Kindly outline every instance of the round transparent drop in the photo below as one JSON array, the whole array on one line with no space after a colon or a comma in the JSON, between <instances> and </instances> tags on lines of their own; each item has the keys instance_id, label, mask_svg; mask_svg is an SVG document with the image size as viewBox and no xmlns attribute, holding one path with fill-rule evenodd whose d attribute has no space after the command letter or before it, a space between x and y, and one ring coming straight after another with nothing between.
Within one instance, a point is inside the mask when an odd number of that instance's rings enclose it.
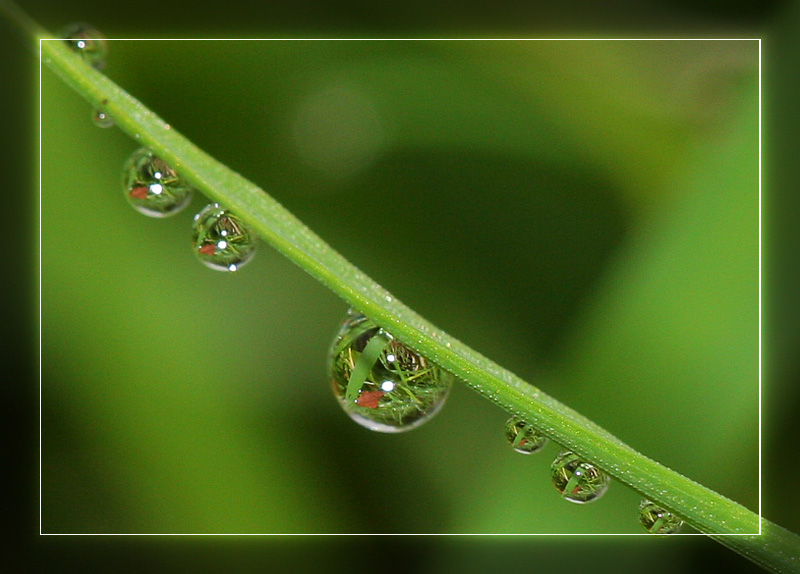
<instances>
[{"instance_id":1,"label":"round transparent drop","mask_svg":"<svg viewBox=\"0 0 800 574\"><path fill-rule=\"evenodd\" d=\"M252 231L240 219L218 204L214 203L207 206L199 213L194 216L192 242L194 252L201 262L214 270L235 272L252 259L255 248L255 237Z\"/></svg>"},{"instance_id":2,"label":"round transparent drop","mask_svg":"<svg viewBox=\"0 0 800 574\"><path fill-rule=\"evenodd\" d=\"M676 532L683 526L683 520L671 512L648 500L643 500L639 507L639 520L645 530L653 534L671 534Z\"/></svg>"},{"instance_id":3,"label":"round transparent drop","mask_svg":"<svg viewBox=\"0 0 800 574\"><path fill-rule=\"evenodd\" d=\"M133 207L142 213L151 217L165 217L175 214L188 205L191 199L193 188L162 160L151 151L146 148L141 148L132 154L124 164L122 183L127 200Z\"/></svg>"},{"instance_id":4,"label":"round transparent drop","mask_svg":"<svg viewBox=\"0 0 800 574\"><path fill-rule=\"evenodd\" d=\"M79 54L90 65L99 70L104 68L107 55L107 41L103 34L88 24L79 23L68 26L61 32L60 36L65 40L72 50Z\"/></svg>"},{"instance_id":5,"label":"round transparent drop","mask_svg":"<svg viewBox=\"0 0 800 574\"><path fill-rule=\"evenodd\" d=\"M598 499L607 491L610 483L610 477L592 464L579 458L574 452L562 450L551 465L551 477L555 487L564 499L579 504L588 503Z\"/></svg>"},{"instance_id":6,"label":"round transparent drop","mask_svg":"<svg viewBox=\"0 0 800 574\"><path fill-rule=\"evenodd\" d=\"M515 451L524 454L531 454L539 451L549 442L547 438L536 430L534 427L519 417L515 416L507 421L505 428L505 435L508 442Z\"/></svg>"},{"instance_id":7,"label":"round transparent drop","mask_svg":"<svg viewBox=\"0 0 800 574\"><path fill-rule=\"evenodd\" d=\"M101 128L110 128L114 126L114 121L112 117L107 113L101 110L94 110L92 114L92 120L95 125Z\"/></svg>"},{"instance_id":8,"label":"round transparent drop","mask_svg":"<svg viewBox=\"0 0 800 574\"><path fill-rule=\"evenodd\" d=\"M371 430L388 433L403 432L417 427L429 420L441 409L452 385L453 376L397 340L366 317L351 310L333 342L329 356L329 370L334 394L345 412L357 423Z\"/></svg>"}]
</instances>

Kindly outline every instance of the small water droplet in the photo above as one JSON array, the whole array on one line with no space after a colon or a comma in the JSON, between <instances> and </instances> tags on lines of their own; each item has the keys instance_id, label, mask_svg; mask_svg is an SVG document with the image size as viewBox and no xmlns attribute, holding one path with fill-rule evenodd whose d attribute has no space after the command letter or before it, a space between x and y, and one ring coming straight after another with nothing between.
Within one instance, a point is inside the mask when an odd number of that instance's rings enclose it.
<instances>
[{"instance_id":1,"label":"small water droplet","mask_svg":"<svg viewBox=\"0 0 800 574\"><path fill-rule=\"evenodd\" d=\"M649 532L655 534L671 534L676 532L683 526L683 520L671 512L648 500L643 500L639 507L639 520L643 527Z\"/></svg>"},{"instance_id":2,"label":"small water droplet","mask_svg":"<svg viewBox=\"0 0 800 574\"><path fill-rule=\"evenodd\" d=\"M531 454L540 451L549 441L545 436L540 433L532 426L518 416L514 416L507 421L505 428L505 435L508 442L515 451L524 454Z\"/></svg>"},{"instance_id":3,"label":"small water droplet","mask_svg":"<svg viewBox=\"0 0 800 574\"><path fill-rule=\"evenodd\" d=\"M114 126L114 120L110 115L105 112L101 110L93 110L92 120L95 125L101 128L109 128Z\"/></svg>"},{"instance_id":4,"label":"small water droplet","mask_svg":"<svg viewBox=\"0 0 800 574\"><path fill-rule=\"evenodd\" d=\"M567 450L562 450L551 465L551 477L554 485L563 498L571 502L582 504L591 502L601 497L608 489L610 482L610 477L592 464L579 458L577 454Z\"/></svg>"},{"instance_id":5,"label":"small water droplet","mask_svg":"<svg viewBox=\"0 0 800 574\"><path fill-rule=\"evenodd\" d=\"M122 184L127 199L132 206L143 214L153 217L165 217L175 214L188 205L191 199L193 187L184 180L170 167L150 150L146 148L141 148L130 156L123 166Z\"/></svg>"},{"instance_id":6,"label":"small water droplet","mask_svg":"<svg viewBox=\"0 0 800 574\"><path fill-rule=\"evenodd\" d=\"M252 259L256 245L255 236L248 226L237 217L215 202L208 205L193 218L193 229L192 242L194 251L200 261L209 267L216 270L235 272Z\"/></svg>"},{"instance_id":7,"label":"small water droplet","mask_svg":"<svg viewBox=\"0 0 800 574\"><path fill-rule=\"evenodd\" d=\"M90 65L99 70L104 68L108 49L105 37L96 28L84 23L77 23L69 26L63 29L60 35L70 47L72 50L81 55L84 60Z\"/></svg>"},{"instance_id":8,"label":"small water droplet","mask_svg":"<svg viewBox=\"0 0 800 574\"><path fill-rule=\"evenodd\" d=\"M345 412L357 423L371 430L388 433L403 432L419 426L435 415L442 407L452 385L453 376L400 342L365 316L351 309L332 344L329 356L329 370L334 394Z\"/></svg>"}]
</instances>

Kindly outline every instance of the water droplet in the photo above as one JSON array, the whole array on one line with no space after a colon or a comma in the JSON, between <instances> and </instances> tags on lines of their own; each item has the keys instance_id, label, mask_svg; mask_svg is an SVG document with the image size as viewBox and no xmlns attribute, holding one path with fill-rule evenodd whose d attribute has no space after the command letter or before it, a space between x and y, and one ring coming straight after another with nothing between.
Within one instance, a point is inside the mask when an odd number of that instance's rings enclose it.
<instances>
[{"instance_id":1,"label":"water droplet","mask_svg":"<svg viewBox=\"0 0 800 574\"><path fill-rule=\"evenodd\" d=\"M107 42L104 36L98 30L87 24L83 23L77 23L69 26L63 29L60 35L75 52L80 54L85 61L96 69L103 69L105 65L107 53Z\"/></svg>"},{"instance_id":2,"label":"water droplet","mask_svg":"<svg viewBox=\"0 0 800 574\"><path fill-rule=\"evenodd\" d=\"M407 431L424 423L441 409L452 385L453 376L405 345L360 313L350 310L331 347L329 358L329 369L334 393L346 413L359 424L373 431L392 433Z\"/></svg>"},{"instance_id":3,"label":"water droplet","mask_svg":"<svg viewBox=\"0 0 800 574\"><path fill-rule=\"evenodd\" d=\"M250 261L254 253L256 243L254 235L250 228L237 217L216 203L207 206L194 217L192 242L195 253L200 260L209 267L216 270L234 272Z\"/></svg>"},{"instance_id":4,"label":"water droplet","mask_svg":"<svg viewBox=\"0 0 800 574\"><path fill-rule=\"evenodd\" d=\"M551 465L551 477L554 485L561 495L568 501L581 504L591 502L601 497L609 487L610 477L592 464L579 458L577 454L563 449Z\"/></svg>"},{"instance_id":5,"label":"water droplet","mask_svg":"<svg viewBox=\"0 0 800 574\"><path fill-rule=\"evenodd\" d=\"M506 439L515 451L524 454L531 454L539 451L549 442L547 438L536 430L534 427L519 417L514 416L506 422L505 433Z\"/></svg>"},{"instance_id":6,"label":"water droplet","mask_svg":"<svg viewBox=\"0 0 800 574\"><path fill-rule=\"evenodd\" d=\"M143 214L153 217L165 217L176 213L188 205L191 199L193 188L162 160L151 151L146 148L141 148L132 154L125 163L123 169L123 187L126 197L131 205Z\"/></svg>"},{"instance_id":7,"label":"water droplet","mask_svg":"<svg viewBox=\"0 0 800 574\"><path fill-rule=\"evenodd\" d=\"M104 111L100 110L94 110L92 117L93 123L97 126L103 128L109 128L114 126L114 121L112 117Z\"/></svg>"},{"instance_id":8,"label":"water droplet","mask_svg":"<svg viewBox=\"0 0 800 574\"><path fill-rule=\"evenodd\" d=\"M648 500L643 500L639 507L639 519L643 527L649 532L655 534L671 534L677 532L683 524L683 520L671 512Z\"/></svg>"}]
</instances>

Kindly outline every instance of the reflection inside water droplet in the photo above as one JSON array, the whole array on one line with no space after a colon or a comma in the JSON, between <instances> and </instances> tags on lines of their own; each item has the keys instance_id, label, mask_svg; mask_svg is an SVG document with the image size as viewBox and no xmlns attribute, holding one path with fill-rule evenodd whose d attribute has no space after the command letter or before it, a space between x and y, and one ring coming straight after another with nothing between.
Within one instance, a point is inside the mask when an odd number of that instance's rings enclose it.
<instances>
[{"instance_id":1,"label":"reflection inside water droplet","mask_svg":"<svg viewBox=\"0 0 800 574\"><path fill-rule=\"evenodd\" d=\"M608 489L610 482L610 477L604 472L592 464L583 460L571 451L562 450L551 465L551 477L554 485L563 498L571 502L582 504L591 502L601 497Z\"/></svg>"},{"instance_id":2,"label":"reflection inside water droplet","mask_svg":"<svg viewBox=\"0 0 800 574\"><path fill-rule=\"evenodd\" d=\"M519 417L514 416L507 421L505 428L505 435L508 442L515 451L524 454L531 454L539 451L549 442L547 438L536 430L534 427Z\"/></svg>"},{"instance_id":3,"label":"reflection inside water droplet","mask_svg":"<svg viewBox=\"0 0 800 574\"><path fill-rule=\"evenodd\" d=\"M639 520L643 527L649 532L655 534L671 534L676 532L683 526L683 520L671 512L648 500L643 500L639 507Z\"/></svg>"},{"instance_id":4,"label":"reflection inside water droplet","mask_svg":"<svg viewBox=\"0 0 800 574\"><path fill-rule=\"evenodd\" d=\"M193 218L193 229L192 242L195 255L207 266L216 270L234 272L250 261L254 255L256 243L255 236L248 226L237 217L218 204L214 203L207 206Z\"/></svg>"},{"instance_id":5,"label":"reflection inside water droplet","mask_svg":"<svg viewBox=\"0 0 800 574\"><path fill-rule=\"evenodd\" d=\"M133 207L142 213L151 217L165 217L177 213L189 204L194 188L180 176L162 160L147 148L141 148L130 156L123 166L122 183L126 198Z\"/></svg>"},{"instance_id":6,"label":"reflection inside water droplet","mask_svg":"<svg viewBox=\"0 0 800 574\"><path fill-rule=\"evenodd\" d=\"M400 342L363 315L351 310L333 342L329 356L329 370L334 394L345 411L354 421L371 430L389 433L403 432L419 426L435 415L443 406L452 384L453 376Z\"/></svg>"}]
</instances>

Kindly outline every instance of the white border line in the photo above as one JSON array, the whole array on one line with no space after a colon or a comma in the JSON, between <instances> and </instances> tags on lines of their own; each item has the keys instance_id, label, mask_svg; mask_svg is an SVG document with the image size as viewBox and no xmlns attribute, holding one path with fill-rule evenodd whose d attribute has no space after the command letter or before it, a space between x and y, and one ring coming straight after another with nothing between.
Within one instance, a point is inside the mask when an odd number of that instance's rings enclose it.
<instances>
[{"instance_id":1,"label":"white border line","mask_svg":"<svg viewBox=\"0 0 800 574\"><path fill-rule=\"evenodd\" d=\"M106 38L107 41L337 41L498 41L616 41L622 42L643 41L758 41L758 224L759 234L758 253L758 398L758 497L759 537L762 533L762 301L762 116L761 112L762 98L762 38L756 38L247 38L246 38ZM208 533L43 533L42 527L42 263L41 219L42 209L42 74L41 42L51 40L60 41L64 38L39 38L39 177L39 317L39 536L507 536L557 536L561 537L584 536L615 536L654 537L649 533L439 533ZM700 536L707 537L712 535L701 533L673 533L668 538ZM712 534L718 537L755 536L746 533ZM662 538L667 535L655 535Z\"/></svg>"},{"instance_id":2,"label":"white border line","mask_svg":"<svg viewBox=\"0 0 800 574\"><path fill-rule=\"evenodd\" d=\"M42 536L42 450L42 406L43 402L42 379L43 354L42 349L42 82L42 38L38 45L39 74L38 107L38 152L39 156L38 183L39 192L38 197L38 236L39 240L38 251L38 297L39 333L38 341L39 347L39 532Z\"/></svg>"},{"instance_id":3,"label":"white border line","mask_svg":"<svg viewBox=\"0 0 800 574\"><path fill-rule=\"evenodd\" d=\"M758 67L759 71L758 86L758 196L759 200L758 219L759 240L758 245L758 379L759 383L758 388L758 495L759 536L762 534L762 306L763 302L762 297L762 41L758 39Z\"/></svg>"}]
</instances>

